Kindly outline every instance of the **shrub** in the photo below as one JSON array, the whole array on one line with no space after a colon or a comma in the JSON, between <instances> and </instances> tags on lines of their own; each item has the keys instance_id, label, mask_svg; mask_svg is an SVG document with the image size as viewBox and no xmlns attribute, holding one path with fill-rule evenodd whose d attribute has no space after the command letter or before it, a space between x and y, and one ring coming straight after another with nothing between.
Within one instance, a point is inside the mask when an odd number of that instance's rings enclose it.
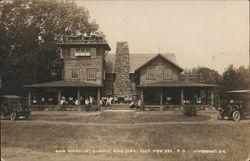
<instances>
[{"instance_id":1,"label":"shrub","mask_svg":"<svg viewBox=\"0 0 250 161\"><path fill-rule=\"evenodd\" d=\"M188 104L184 106L183 114L186 116L196 116L198 111L197 110L196 106L195 106L192 104Z\"/></svg>"}]
</instances>

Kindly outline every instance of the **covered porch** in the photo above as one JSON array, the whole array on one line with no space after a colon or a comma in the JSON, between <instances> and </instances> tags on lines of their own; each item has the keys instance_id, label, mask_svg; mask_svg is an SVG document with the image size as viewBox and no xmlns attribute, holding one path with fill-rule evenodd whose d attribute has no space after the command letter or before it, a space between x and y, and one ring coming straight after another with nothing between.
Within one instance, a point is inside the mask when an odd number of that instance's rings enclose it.
<instances>
[{"instance_id":1,"label":"covered porch","mask_svg":"<svg viewBox=\"0 0 250 161\"><path fill-rule=\"evenodd\" d=\"M90 98L90 96L93 100L93 105L98 105L100 101L101 95L101 90L103 86L101 85L83 82L65 81L55 81L53 82L43 83L28 85L23 86L28 89L27 102L29 106L44 105L54 105L58 106L69 105L84 105L84 100Z\"/></svg>"},{"instance_id":2,"label":"covered porch","mask_svg":"<svg viewBox=\"0 0 250 161\"><path fill-rule=\"evenodd\" d=\"M144 103L146 105L165 105L167 104L172 105L182 105L186 103L191 103L199 105L207 105L214 106L214 88L218 85L199 83L194 82L178 81L174 81L170 82L162 82L144 85L138 85L137 87L139 88L140 92L140 98Z\"/></svg>"}]
</instances>

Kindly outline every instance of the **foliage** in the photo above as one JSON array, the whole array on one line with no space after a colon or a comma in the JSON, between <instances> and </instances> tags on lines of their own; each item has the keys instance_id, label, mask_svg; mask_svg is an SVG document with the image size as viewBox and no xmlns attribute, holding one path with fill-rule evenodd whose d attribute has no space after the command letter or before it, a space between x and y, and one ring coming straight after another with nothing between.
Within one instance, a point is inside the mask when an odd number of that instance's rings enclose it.
<instances>
[{"instance_id":1,"label":"foliage","mask_svg":"<svg viewBox=\"0 0 250 161\"><path fill-rule=\"evenodd\" d=\"M187 73L192 74L202 74L203 76L203 78L206 83L217 84L221 82L221 76L218 72L218 71L205 67L197 66L199 67L196 67L190 70L186 71Z\"/></svg>"},{"instance_id":2,"label":"foliage","mask_svg":"<svg viewBox=\"0 0 250 161\"><path fill-rule=\"evenodd\" d=\"M247 89L249 89L249 69L248 69L243 66L236 68L232 65L229 65L226 69L222 74L223 75L220 74L216 71L206 67L201 67L199 66L187 71L186 72L186 73L191 74L198 74L202 73L205 83L217 84L220 87L215 88L214 94L215 100L214 99L216 107L224 101L228 99L228 95L226 92L230 90Z\"/></svg>"},{"instance_id":3,"label":"foliage","mask_svg":"<svg viewBox=\"0 0 250 161\"><path fill-rule=\"evenodd\" d=\"M90 20L89 11L82 7L78 7L74 2L57 2L53 0L21 0L23 1L15 0L12 2L4 2L0 3L0 53L1 51L0 60L0 74L2 77L2 93L17 94L22 94L22 85L61 79L62 62L59 58L59 51L56 44L55 38L60 35L83 34L89 35L94 32L98 32L102 34L98 29L98 25L93 21Z\"/></svg>"},{"instance_id":4,"label":"foliage","mask_svg":"<svg viewBox=\"0 0 250 161\"><path fill-rule=\"evenodd\" d=\"M204 80L205 83L214 84L219 85L219 88L215 88L214 93L214 103L215 107L218 107L219 105L219 101L221 93L221 89L222 77L218 72L218 71L205 67L199 66L197 67L196 67L190 70L186 71L187 74L202 74L202 76Z\"/></svg>"},{"instance_id":5,"label":"foliage","mask_svg":"<svg viewBox=\"0 0 250 161\"><path fill-rule=\"evenodd\" d=\"M243 89L247 89L249 84L249 70L242 66L236 69L233 65L230 65L225 71L222 76L223 80L223 86L225 90L230 90Z\"/></svg>"},{"instance_id":6,"label":"foliage","mask_svg":"<svg viewBox=\"0 0 250 161\"><path fill-rule=\"evenodd\" d=\"M198 111L197 110L196 106L192 104L186 104L185 106L184 104L183 113L185 116L196 116Z\"/></svg>"}]
</instances>

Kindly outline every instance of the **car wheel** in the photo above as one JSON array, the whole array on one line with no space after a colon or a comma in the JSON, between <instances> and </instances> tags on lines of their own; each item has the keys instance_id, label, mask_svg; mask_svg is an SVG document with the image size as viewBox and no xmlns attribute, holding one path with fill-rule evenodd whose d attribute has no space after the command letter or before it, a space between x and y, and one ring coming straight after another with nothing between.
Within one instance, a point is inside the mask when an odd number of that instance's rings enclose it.
<instances>
[{"instance_id":1,"label":"car wheel","mask_svg":"<svg viewBox=\"0 0 250 161\"><path fill-rule=\"evenodd\" d=\"M225 118L219 113L217 116L218 120L223 120Z\"/></svg>"},{"instance_id":2,"label":"car wheel","mask_svg":"<svg viewBox=\"0 0 250 161\"><path fill-rule=\"evenodd\" d=\"M234 121L239 121L241 119L241 115L239 111L235 111L235 113L234 111L232 117Z\"/></svg>"},{"instance_id":3,"label":"car wheel","mask_svg":"<svg viewBox=\"0 0 250 161\"><path fill-rule=\"evenodd\" d=\"M18 117L16 112L12 112L10 115L10 119L13 121L17 120Z\"/></svg>"},{"instance_id":4,"label":"car wheel","mask_svg":"<svg viewBox=\"0 0 250 161\"><path fill-rule=\"evenodd\" d=\"M1 111L1 117L5 117L5 115L3 111Z\"/></svg>"},{"instance_id":5,"label":"car wheel","mask_svg":"<svg viewBox=\"0 0 250 161\"><path fill-rule=\"evenodd\" d=\"M32 118L31 114L28 114L25 116L26 120L31 120Z\"/></svg>"}]
</instances>

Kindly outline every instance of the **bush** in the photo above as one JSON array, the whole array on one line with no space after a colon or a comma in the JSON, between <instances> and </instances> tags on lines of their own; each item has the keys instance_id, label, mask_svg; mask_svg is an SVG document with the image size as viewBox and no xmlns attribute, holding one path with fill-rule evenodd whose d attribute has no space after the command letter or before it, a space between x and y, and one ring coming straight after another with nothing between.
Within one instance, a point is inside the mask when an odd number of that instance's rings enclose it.
<instances>
[{"instance_id":1,"label":"bush","mask_svg":"<svg viewBox=\"0 0 250 161\"><path fill-rule=\"evenodd\" d=\"M192 104L188 104L184 106L183 114L186 116L196 116L198 111L197 110L196 106L195 106Z\"/></svg>"}]
</instances>

